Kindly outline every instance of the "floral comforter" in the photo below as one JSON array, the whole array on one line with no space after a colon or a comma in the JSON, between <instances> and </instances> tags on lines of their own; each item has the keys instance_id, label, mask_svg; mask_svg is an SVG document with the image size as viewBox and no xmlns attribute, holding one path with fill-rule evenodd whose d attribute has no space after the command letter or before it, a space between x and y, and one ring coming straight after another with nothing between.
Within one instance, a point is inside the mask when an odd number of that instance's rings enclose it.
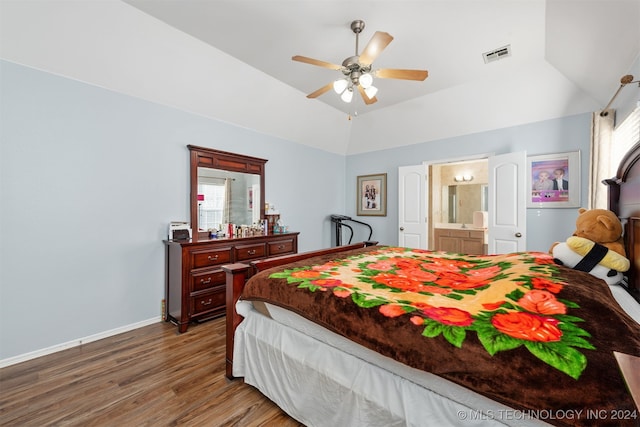
<instances>
[{"instance_id":1,"label":"floral comforter","mask_svg":"<svg viewBox=\"0 0 640 427\"><path fill-rule=\"evenodd\" d=\"M393 247L372 247L330 256L312 258L260 273L247 282L242 299L266 301L291 310L363 345L415 368L431 372L522 411L553 411L554 417L545 421L560 425L587 425L594 421L586 417L588 413L626 415L597 420L616 425L639 423L640 417L617 366L612 351L640 356L640 326L625 314L614 300L605 282L587 274L556 265L548 254L534 252L487 256L475 256Z\"/></svg>"}]
</instances>

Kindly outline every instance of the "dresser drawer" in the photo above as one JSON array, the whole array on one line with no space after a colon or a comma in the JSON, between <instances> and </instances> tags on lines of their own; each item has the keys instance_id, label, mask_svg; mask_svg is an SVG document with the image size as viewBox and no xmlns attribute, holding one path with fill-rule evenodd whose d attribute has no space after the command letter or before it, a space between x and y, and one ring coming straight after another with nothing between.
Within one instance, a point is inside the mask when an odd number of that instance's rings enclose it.
<instances>
[{"instance_id":1,"label":"dresser drawer","mask_svg":"<svg viewBox=\"0 0 640 427\"><path fill-rule=\"evenodd\" d=\"M266 257L266 246L263 242L259 244L241 245L235 246L235 261L244 261L259 258Z\"/></svg>"},{"instance_id":2,"label":"dresser drawer","mask_svg":"<svg viewBox=\"0 0 640 427\"><path fill-rule=\"evenodd\" d=\"M286 254L294 252L294 243L292 239L290 240L285 240L270 242L267 243L268 247L268 252L269 256L272 256Z\"/></svg>"},{"instance_id":3,"label":"dresser drawer","mask_svg":"<svg viewBox=\"0 0 640 427\"><path fill-rule=\"evenodd\" d=\"M192 259L192 268L194 269L223 264L231 262L231 248L227 247L228 248L202 249L195 249L190 252Z\"/></svg>"},{"instance_id":4,"label":"dresser drawer","mask_svg":"<svg viewBox=\"0 0 640 427\"><path fill-rule=\"evenodd\" d=\"M192 297L191 296L192 304L191 316L201 315L211 311L223 309L225 308L226 298L226 286L219 286L208 292L202 293Z\"/></svg>"},{"instance_id":5,"label":"dresser drawer","mask_svg":"<svg viewBox=\"0 0 640 427\"><path fill-rule=\"evenodd\" d=\"M191 279L191 292L201 291L212 287L225 284L226 277L224 272L220 269L210 271L197 274L192 274Z\"/></svg>"}]
</instances>

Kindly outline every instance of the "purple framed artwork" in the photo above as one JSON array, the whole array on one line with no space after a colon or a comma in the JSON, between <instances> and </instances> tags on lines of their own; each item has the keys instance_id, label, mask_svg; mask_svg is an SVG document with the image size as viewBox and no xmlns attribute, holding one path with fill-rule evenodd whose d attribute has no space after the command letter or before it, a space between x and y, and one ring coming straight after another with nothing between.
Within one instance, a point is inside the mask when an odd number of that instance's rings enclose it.
<instances>
[{"instance_id":1,"label":"purple framed artwork","mask_svg":"<svg viewBox=\"0 0 640 427\"><path fill-rule=\"evenodd\" d=\"M532 156L528 157L528 187L527 208L572 208L580 206L580 152L571 152Z\"/></svg>"}]
</instances>

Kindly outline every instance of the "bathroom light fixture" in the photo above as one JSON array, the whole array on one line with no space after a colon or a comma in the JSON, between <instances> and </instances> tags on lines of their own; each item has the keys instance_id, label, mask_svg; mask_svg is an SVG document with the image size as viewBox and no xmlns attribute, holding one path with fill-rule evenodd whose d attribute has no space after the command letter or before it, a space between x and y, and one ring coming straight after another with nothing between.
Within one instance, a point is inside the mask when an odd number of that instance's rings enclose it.
<instances>
[{"instance_id":1,"label":"bathroom light fixture","mask_svg":"<svg viewBox=\"0 0 640 427\"><path fill-rule=\"evenodd\" d=\"M473 180L473 175L457 175L454 177L454 181L457 182L468 182Z\"/></svg>"}]
</instances>

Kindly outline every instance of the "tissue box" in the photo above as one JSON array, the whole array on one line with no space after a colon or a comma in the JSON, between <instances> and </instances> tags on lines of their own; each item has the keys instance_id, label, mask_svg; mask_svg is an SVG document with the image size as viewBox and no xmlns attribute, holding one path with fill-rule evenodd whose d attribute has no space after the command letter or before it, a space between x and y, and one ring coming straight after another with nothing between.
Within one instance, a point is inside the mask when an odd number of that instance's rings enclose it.
<instances>
[{"instance_id":1,"label":"tissue box","mask_svg":"<svg viewBox=\"0 0 640 427\"><path fill-rule=\"evenodd\" d=\"M488 212L486 211L474 211L473 214L473 227L476 228L488 228Z\"/></svg>"}]
</instances>

